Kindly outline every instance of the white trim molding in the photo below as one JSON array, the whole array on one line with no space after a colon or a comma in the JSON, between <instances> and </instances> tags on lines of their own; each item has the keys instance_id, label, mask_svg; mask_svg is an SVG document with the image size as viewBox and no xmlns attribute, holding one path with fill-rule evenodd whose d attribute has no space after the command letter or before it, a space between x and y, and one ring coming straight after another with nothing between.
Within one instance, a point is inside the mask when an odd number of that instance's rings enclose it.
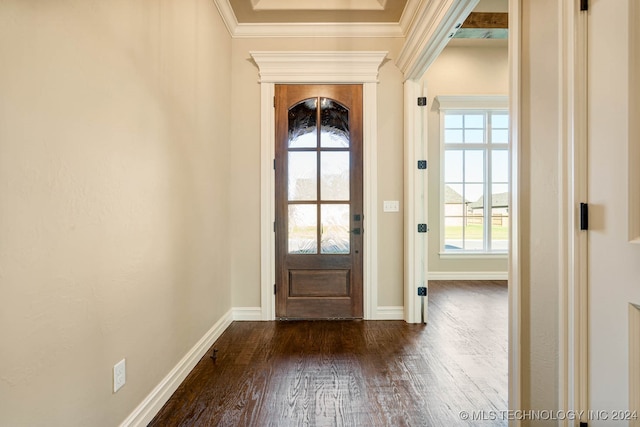
<instances>
[{"instance_id":1,"label":"white trim molding","mask_svg":"<svg viewBox=\"0 0 640 427\"><path fill-rule=\"evenodd\" d=\"M520 178L521 170L520 165L521 123L522 81L522 45L522 0L509 0L509 13L508 17L509 35L508 49L509 73L509 126L510 144L509 148L510 160L510 217L508 289L509 306L508 367L508 409L513 410L523 409L522 376L522 357L521 353L522 343L522 296L521 291L522 281L520 223ZM522 420L513 420L508 422L510 427L522 425Z\"/></svg>"},{"instance_id":2,"label":"white trim molding","mask_svg":"<svg viewBox=\"0 0 640 427\"><path fill-rule=\"evenodd\" d=\"M149 394L120 425L122 427L146 426L160 410L169 399L178 387L201 359L232 322L232 310L229 310L226 314L213 325L205 334L185 355L176 365Z\"/></svg>"},{"instance_id":3,"label":"white trim molding","mask_svg":"<svg viewBox=\"0 0 640 427\"><path fill-rule=\"evenodd\" d=\"M427 279L428 245L429 233L417 233L417 223L427 223L427 198L425 192L428 187L428 175L425 170L419 170L412 165L417 165L417 160L428 160L426 145L428 107L422 107L417 105L416 99L425 95L424 85L422 81L406 80L404 84L404 164L413 166L404 168L404 188L405 194L404 205L404 293L405 321L409 323L420 323L423 319L427 322L428 300L428 293L425 302L425 312L423 317L421 301L417 294L418 287L428 287Z\"/></svg>"},{"instance_id":4,"label":"white trim molding","mask_svg":"<svg viewBox=\"0 0 640 427\"><path fill-rule=\"evenodd\" d=\"M447 272L439 271L430 271L428 274L428 280L451 280L462 281L469 280L467 281L490 280L508 280L508 272L504 271L482 271L478 272L456 271Z\"/></svg>"},{"instance_id":5,"label":"white trim molding","mask_svg":"<svg viewBox=\"0 0 640 427\"><path fill-rule=\"evenodd\" d=\"M268 23L246 24L236 24L232 33L230 32L234 38L262 38L266 37L279 38L316 38L320 37L343 38L363 37L378 38L399 38L404 37L404 33L399 24L393 23L277 23Z\"/></svg>"},{"instance_id":6,"label":"white trim molding","mask_svg":"<svg viewBox=\"0 0 640 427\"><path fill-rule=\"evenodd\" d=\"M560 241L563 260L560 264L559 345L558 408L566 412L573 411L584 414L590 409L588 399L588 306L587 235L578 225L580 203L588 200L587 181L587 110L588 106L587 91L588 72L587 55L587 14L579 11L576 2L564 2L560 5L561 21L561 32L560 61L562 68L560 87L562 94L561 116L559 122L561 126L562 155L560 168L561 190L558 195L561 208L559 220L563 234ZM561 425L570 426L574 422L565 420ZM588 421L586 414L579 421Z\"/></svg>"},{"instance_id":7,"label":"white trim molding","mask_svg":"<svg viewBox=\"0 0 640 427\"><path fill-rule=\"evenodd\" d=\"M273 232L275 188L273 161L275 157L275 120L273 104L275 84L307 83L314 84L346 83L363 85L364 202L364 226L367 231L364 235L363 307L365 319L375 319L377 315L378 274L377 267L377 88L378 69L388 53L379 51L283 52L266 51L258 52L254 51L249 53L259 68L261 91L261 298L262 320L275 320L275 297L272 290L275 279L275 237Z\"/></svg>"},{"instance_id":8,"label":"white trim molding","mask_svg":"<svg viewBox=\"0 0 640 427\"><path fill-rule=\"evenodd\" d=\"M234 307L232 310L232 317L233 321L262 321L262 307Z\"/></svg>"},{"instance_id":9,"label":"white trim molding","mask_svg":"<svg viewBox=\"0 0 640 427\"><path fill-rule=\"evenodd\" d=\"M238 22L236 18L235 14L228 0L213 0L227 29L230 35L233 37L237 27L238 27Z\"/></svg>"},{"instance_id":10,"label":"white trim molding","mask_svg":"<svg viewBox=\"0 0 640 427\"><path fill-rule=\"evenodd\" d=\"M376 320L404 320L404 306L379 306L377 310Z\"/></svg>"},{"instance_id":11,"label":"white trim molding","mask_svg":"<svg viewBox=\"0 0 640 427\"><path fill-rule=\"evenodd\" d=\"M462 23L480 0L433 0L429 2L423 1L416 11L414 18L406 31L407 39L396 61L398 67L403 73L406 80L419 80L431 64L438 56Z\"/></svg>"},{"instance_id":12,"label":"white trim molding","mask_svg":"<svg viewBox=\"0 0 640 427\"><path fill-rule=\"evenodd\" d=\"M290 51L285 52L273 51L251 51L251 56L259 67L260 83L374 83L378 82L378 69L387 54L386 51Z\"/></svg>"},{"instance_id":13,"label":"white trim molding","mask_svg":"<svg viewBox=\"0 0 640 427\"><path fill-rule=\"evenodd\" d=\"M269 37L282 38L289 37L293 38L310 37L316 38L321 37L343 37L347 38L362 37L374 37L397 38L405 37L410 23L419 8L427 8L426 2L418 0L408 0L404 11L399 22L357 23L349 22L337 23L325 22L291 23L239 23L231 6L229 0L213 0L229 33L234 38L260 38Z\"/></svg>"}]
</instances>

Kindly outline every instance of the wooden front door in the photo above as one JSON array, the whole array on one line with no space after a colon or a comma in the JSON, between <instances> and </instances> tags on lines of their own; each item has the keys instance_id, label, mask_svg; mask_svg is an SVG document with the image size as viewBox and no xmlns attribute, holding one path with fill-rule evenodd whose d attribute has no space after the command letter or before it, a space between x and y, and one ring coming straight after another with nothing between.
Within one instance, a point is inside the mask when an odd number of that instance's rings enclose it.
<instances>
[{"instance_id":1,"label":"wooden front door","mask_svg":"<svg viewBox=\"0 0 640 427\"><path fill-rule=\"evenodd\" d=\"M283 319L362 318L363 314L363 249L362 96L362 85L275 85L276 157L275 167L276 251L276 318Z\"/></svg>"}]
</instances>

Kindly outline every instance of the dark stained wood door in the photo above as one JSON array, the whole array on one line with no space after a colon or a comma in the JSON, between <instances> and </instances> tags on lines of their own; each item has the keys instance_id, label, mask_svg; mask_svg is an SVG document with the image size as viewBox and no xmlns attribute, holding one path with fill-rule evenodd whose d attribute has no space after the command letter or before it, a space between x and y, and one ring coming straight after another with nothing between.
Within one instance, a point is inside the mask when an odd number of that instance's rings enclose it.
<instances>
[{"instance_id":1,"label":"dark stained wood door","mask_svg":"<svg viewBox=\"0 0 640 427\"><path fill-rule=\"evenodd\" d=\"M276 225L276 318L283 319L363 318L363 231L362 102L362 85L275 85L276 157L275 193Z\"/></svg>"}]
</instances>

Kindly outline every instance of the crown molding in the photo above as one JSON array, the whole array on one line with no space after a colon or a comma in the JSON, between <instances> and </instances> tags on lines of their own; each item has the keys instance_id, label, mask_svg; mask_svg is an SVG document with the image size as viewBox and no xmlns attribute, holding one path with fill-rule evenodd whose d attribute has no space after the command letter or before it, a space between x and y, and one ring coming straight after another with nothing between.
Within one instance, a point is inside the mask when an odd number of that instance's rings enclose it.
<instances>
[{"instance_id":1,"label":"crown molding","mask_svg":"<svg viewBox=\"0 0 640 427\"><path fill-rule=\"evenodd\" d=\"M399 24L405 37L409 34L408 32L411 25L422 2L421 0L407 0L407 2L400 19Z\"/></svg>"},{"instance_id":2,"label":"crown molding","mask_svg":"<svg viewBox=\"0 0 640 427\"><path fill-rule=\"evenodd\" d=\"M260 83L309 83L321 81L328 83L349 83L353 82L364 83L378 82L378 70L388 52L382 51L291 51L284 52L277 51L251 51L250 55L259 67Z\"/></svg>"},{"instance_id":3,"label":"crown molding","mask_svg":"<svg viewBox=\"0 0 640 427\"><path fill-rule=\"evenodd\" d=\"M214 0L214 4L215 4L226 27L232 38L238 25L238 22L231 6L228 0Z\"/></svg>"},{"instance_id":4,"label":"crown molding","mask_svg":"<svg viewBox=\"0 0 640 427\"><path fill-rule=\"evenodd\" d=\"M404 74L405 79L419 79L444 48L457 29L477 4L480 0L422 0L418 6L413 19L404 33L408 35L404 46L397 60L396 64Z\"/></svg>"},{"instance_id":5,"label":"crown molding","mask_svg":"<svg viewBox=\"0 0 640 427\"><path fill-rule=\"evenodd\" d=\"M353 38L366 37L398 38L405 37L406 33L403 25L407 26L419 0L408 0L400 23L250 23L239 23L231 6L229 0L213 0L230 35L234 38L252 38L271 37L275 38L296 37L349 37ZM404 15L412 15L407 17Z\"/></svg>"},{"instance_id":6,"label":"crown molding","mask_svg":"<svg viewBox=\"0 0 640 427\"><path fill-rule=\"evenodd\" d=\"M351 37L355 38L360 37L378 37L391 38L404 37L404 33L399 24L393 23L282 23L278 24L272 23L264 23L260 24L237 24L231 34L235 38L249 38L272 37L276 38L295 37Z\"/></svg>"}]
</instances>

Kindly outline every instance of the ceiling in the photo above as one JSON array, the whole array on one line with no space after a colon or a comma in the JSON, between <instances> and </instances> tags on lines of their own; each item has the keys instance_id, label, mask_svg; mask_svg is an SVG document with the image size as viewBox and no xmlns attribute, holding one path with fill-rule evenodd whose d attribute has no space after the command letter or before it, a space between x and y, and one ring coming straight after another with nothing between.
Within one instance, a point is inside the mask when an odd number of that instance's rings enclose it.
<instances>
[{"instance_id":1,"label":"ceiling","mask_svg":"<svg viewBox=\"0 0 640 427\"><path fill-rule=\"evenodd\" d=\"M431 0L214 0L232 36L239 37L406 37L418 12L430 8ZM480 0L473 12L507 12L508 0ZM472 38L491 38L497 34L495 30L482 32L467 30L465 37ZM502 35L506 36L505 29Z\"/></svg>"}]
</instances>

